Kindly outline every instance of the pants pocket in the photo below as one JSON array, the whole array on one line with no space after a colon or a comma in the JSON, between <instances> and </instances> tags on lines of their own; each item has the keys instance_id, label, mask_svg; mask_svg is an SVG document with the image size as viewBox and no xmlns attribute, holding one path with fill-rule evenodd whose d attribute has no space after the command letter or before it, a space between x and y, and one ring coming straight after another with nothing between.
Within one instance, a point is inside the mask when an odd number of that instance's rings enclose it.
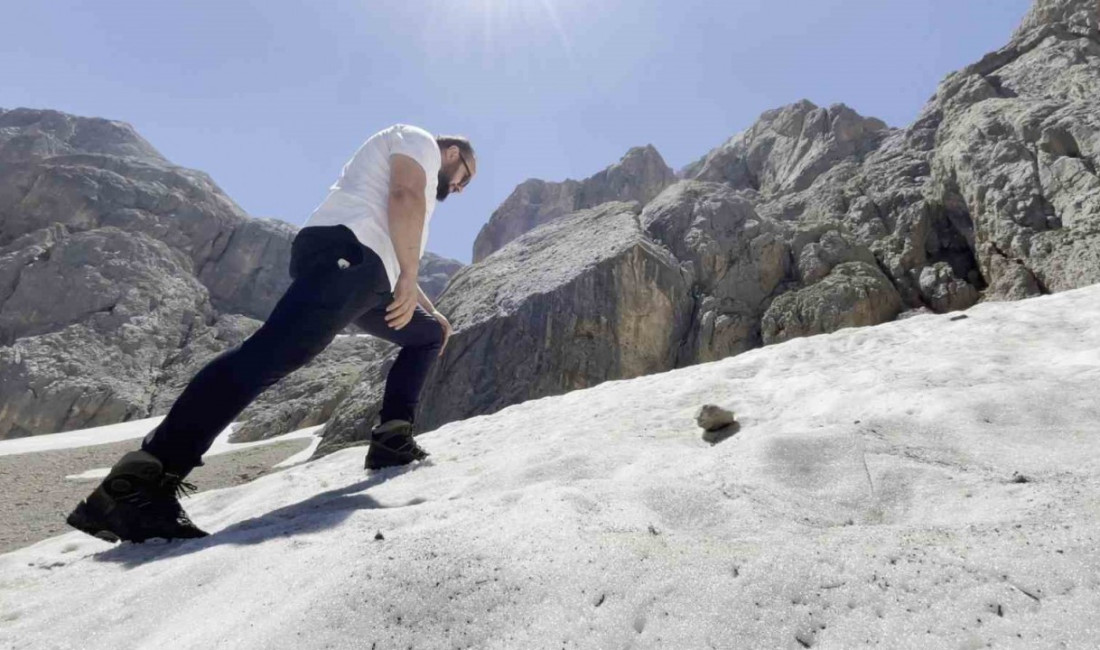
<instances>
[{"instance_id":1,"label":"pants pocket","mask_svg":"<svg viewBox=\"0 0 1100 650\"><path fill-rule=\"evenodd\" d=\"M292 279L308 275L332 272L352 267L362 263L363 257L353 233L344 226L314 226L305 228L299 231L292 243L290 267L289 272Z\"/></svg>"}]
</instances>

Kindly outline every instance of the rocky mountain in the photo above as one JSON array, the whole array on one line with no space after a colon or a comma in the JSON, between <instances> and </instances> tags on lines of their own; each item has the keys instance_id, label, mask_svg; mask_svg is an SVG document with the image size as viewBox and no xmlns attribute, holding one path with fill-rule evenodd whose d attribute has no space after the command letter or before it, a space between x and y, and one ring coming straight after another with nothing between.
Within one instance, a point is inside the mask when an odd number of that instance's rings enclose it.
<instances>
[{"instance_id":1,"label":"rocky mountain","mask_svg":"<svg viewBox=\"0 0 1100 650\"><path fill-rule=\"evenodd\" d=\"M43 110L0 110L0 439L94 426L165 413L192 374L209 358L245 338L260 325L290 282L287 272L290 243L298 228L280 221L250 218L205 174L171 164L127 124ZM356 338L341 342L269 393L243 414L253 425L242 427L242 435L258 437L323 422L357 376L363 359L380 355L378 343ZM422 268L425 292L436 296L460 263L426 253Z\"/></svg>"},{"instance_id":2,"label":"rocky mountain","mask_svg":"<svg viewBox=\"0 0 1100 650\"><path fill-rule=\"evenodd\" d=\"M685 168L678 182L668 173L617 185L661 190L627 197L581 192L582 183L526 181L499 208L477 239L473 264L459 271L437 303L455 327L447 352L428 377L416 421L421 430L574 389L716 359L791 338L886 322L915 313L959 311L986 300L1010 300L1100 283L1100 55L1098 0L1038 0L1006 46L945 79L912 126L892 129L841 104L822 108L806 100L762 114L758 122ZM326 425L320 454L361 440L380 403L378 388L357 384ZM627 203L594 203L604 198L631 198Z\"/></svg>"},{"instance_id":3,"label":"rocky mountain","mask_svg":"<svg viewBox=\"0 0 1100 650\"><path fill-rule=\"evenodd\" d=\"M475 240L472 259L475 264L522 234L571 212L597 206L610 201L638 201L645 204L676 180L675 174L652 145L630 149L619 162L582 181L568 180L559 183L530 179L519 185L492 215Z\"/></svg>"},{"instance_id":4,"label":"rocky mountain","mask_svg":"<svg viewBox=\"0 0 1100 650\"><path fill-rule=\"evenodd\" d=\"M420 261L418 272L418 282L421 288L430 300L434 301L442 294L453 275L465 265L461 262L453 259L443 257L429 251L425 251Z\"/></svg>"}]
</instances>

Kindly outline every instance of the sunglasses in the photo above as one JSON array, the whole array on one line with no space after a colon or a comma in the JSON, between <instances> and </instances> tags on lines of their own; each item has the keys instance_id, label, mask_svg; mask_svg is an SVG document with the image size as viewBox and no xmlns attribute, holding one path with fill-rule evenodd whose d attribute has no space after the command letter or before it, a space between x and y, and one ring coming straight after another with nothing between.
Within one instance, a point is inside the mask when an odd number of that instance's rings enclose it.
<instances>
[{"instance_id":1,"label":"sunglasses","mask_svg":"<svg viewBox=\"0 0 1100 650\"><path fill-rule=\"evenodd\" d=\"M462 182L458 184L458 187L463 189L467 186L470 181L472 177L472 173L471 169L463 155L460 149L458 155L466 170L466 175Z\"/></svg>"}]
</instances>

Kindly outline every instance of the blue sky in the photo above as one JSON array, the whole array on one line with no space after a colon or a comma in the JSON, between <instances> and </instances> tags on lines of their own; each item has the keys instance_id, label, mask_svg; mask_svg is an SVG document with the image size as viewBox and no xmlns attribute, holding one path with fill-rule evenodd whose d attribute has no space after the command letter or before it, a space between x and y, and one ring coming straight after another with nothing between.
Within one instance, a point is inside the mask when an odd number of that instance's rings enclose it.
<instances>
[{"instance_id":1,"label":"blue sky","mask_svg":"<svg viewBox=\"0 0 1100 650\"><path fill-rule=\"evenodd\" d=\"M820 105L841 102L896 127L909 124L946 74L1005 44L1030 4L1029 0L392 0L193 0L182 2L119 0L27 0L7 6L0 32L0 108L37 107L127 121L174 163L207 171L248 213L301 224L324 196L345 162L370 134L395 122L416 124L436 133L461 133L471 138L479 154L480 175L465 193L437 206L427 249L468 264L475 235L501 201L524 179L585 178L619 159L631 146L653 144L676 170L749 125L765 110L806 98Z\"/></svg>"}]
</instances>

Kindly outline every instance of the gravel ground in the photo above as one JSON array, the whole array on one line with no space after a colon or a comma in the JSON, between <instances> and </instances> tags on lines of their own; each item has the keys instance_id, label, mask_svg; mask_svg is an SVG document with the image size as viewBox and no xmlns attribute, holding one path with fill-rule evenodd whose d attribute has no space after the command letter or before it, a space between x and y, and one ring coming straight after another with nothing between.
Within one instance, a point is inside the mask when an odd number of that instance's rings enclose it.
<instances>
[{"instance_id":1,"label":"gravel ground","mask_svg":"<svg viewBox=\"0 0 1100 650\"><path fill-rule=\"evenodd\" d=\"M91 469L111 466L126 452L139 448L139 439L108 444L14 455L0 456L0 553L11 551L72 530L64 521L69 512L98 485L102 479L66 480L65 476L79 474ZM310 442L308 437L258 446L204 458L204 465L192 471L185 480L196 485L200 491L240 485L273 471L272 466L306 448Z\"/></svg>"}]
</instances>

